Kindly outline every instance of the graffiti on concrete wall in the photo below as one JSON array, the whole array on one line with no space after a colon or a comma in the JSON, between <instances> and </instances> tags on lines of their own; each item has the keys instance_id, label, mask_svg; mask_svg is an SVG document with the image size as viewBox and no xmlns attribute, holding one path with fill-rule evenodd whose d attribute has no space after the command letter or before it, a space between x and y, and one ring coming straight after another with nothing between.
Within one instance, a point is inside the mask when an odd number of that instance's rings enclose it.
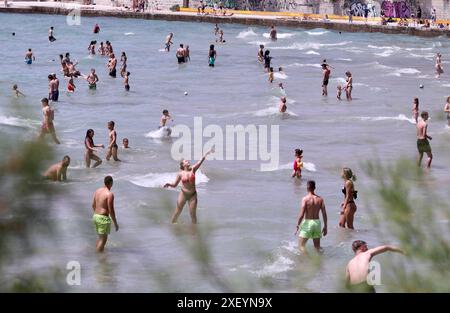
<instances>
[{"instance_id":1,"label":"graffiti on concrete wall","mask_svg":"<svg viewBox=\"0 0 450 313\"><path fill-rule=\"evenodd\" d=\"M262 11L294 11L298 9L303 6L313 6L312 4L304 3L308 1L302 0L246 0L242 0L242 8L247 10Z\"/></svg>"},{"instance_id":2,"label":"graffiti on concrete wall","mask_svg":"<svg viewBox=\"0 0 450 313\"><path fill-rule=\"evenodd\" d=\"M373 17L377 16L376 14L376 10L375 5L368 3L367 4L363 2L356 0L358 1L350 1L345 3L344 5L344 9L347 9L351 11L353 16L365 16L366 9L369 17Z\"/></svg>"},{"instance_id":3,"label":"graffiti on concrete wall","mask_svg":"<svg viewBox=\"0 0 450 313\"><path fill-rule=\"evenodd\" d=\"M404 18L408 18L411 17L411 9L409 4L405 1L400 1L394 2L388 1L384 0L381 5L381 9L383 10L386 17Z\"/></svg>"},{"instance_id":4,"label":"graffiti on concrete wall","mask_svg":"<svg viewBox=\"0 0 450 313\"><path fill-rule=\"evenodd\" d=\"M230 9L234 9L238 7L238 5L237 0L222 0L224 1L218 0L206 0L204 2L207 7L213 7L216 5L223 5L225 8Z\"/></svg>"}]
</instances>

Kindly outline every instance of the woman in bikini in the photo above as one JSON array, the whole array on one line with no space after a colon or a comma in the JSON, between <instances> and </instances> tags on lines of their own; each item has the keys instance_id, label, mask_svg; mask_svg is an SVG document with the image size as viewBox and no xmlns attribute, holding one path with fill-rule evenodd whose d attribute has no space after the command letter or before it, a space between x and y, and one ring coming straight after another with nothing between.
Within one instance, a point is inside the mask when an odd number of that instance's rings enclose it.
<instances>
[{"instance_id":1,"label":"woman in bikini","mask_svg":"<svg viewBox=\"0 0 450 313\"><path fill-rule=\"evenodd\" d=\"M346 79L346 83L345 87L346 95L347 100L352 100L352 96L351 95L353 86L352 85L353 81L352 79L352 75L350 71L347 71L346 74L347 78Z\"/></svg>"},{"instance_id":2,"label":"woman in bikini","mask_svg":"<svg viewBox=\"0 0 450 313\"><path fill-rule=\"evenodd\" d=\"M412 109L413 117L417 125L419 114L419 100L416 96L413 100L413 105Z\"/></svg>"},{"instance_id":3,"label":"woman in bikini","mask_svg":"<svg viewBox=\"0 0 450 313\"><path fill-rule=\"evenodd\" d=\"M93 139L94 134L94 130L93 129L89 129L86 134L85 141L85 146L86 150L85 155L86 168L90 168L91 159L95 160L96 162L93 167L94 168L98 166L102 163L102 161L98 156L93 153L97 151L95 148L98 147L104 148L104 145L95 145Z\"/></svg>"},{"instance_id":4,"label":"woman in bikini","mask_svg":"<svg viewBox=\"0 0 450 313\"><path fill-rule=\"evenodd\" d=\"M342 190L345 196L344 201L341 205L341 209L339 222L339 226L345 228L346 226L350 229L354 229L353 225L354 215L357 209L356 205L354 201L357 197L357 191L354 190L354 183L353 183L356 179L355 175L353 175L351 168L343 168L341 177L344 179L345 183L344 187Z\"/></svg>"},{"instance_id":5,"label":"woman in bikini","mask_svg":"<svg viewBox=\"0 0 450 313\"><path fill-rule=\"evenodd\" d=\"M193 224L197 224L197 218L196 213L198 200L197 195L195 184L195 173L199 168L209 154L214 151L210 150L203 156L201 160L196 163L192 166L190 165L189 161L183 159L180 163L180 170L176 177L175 183L168 183L164 185L164 188L170 187L175 188L181 181L182 183L181 191L178 197L176 208L171 221L174 225L176 223L178 218L181 213L186 202L188 202L191 219Z\"/></svg>"}]
</instances>

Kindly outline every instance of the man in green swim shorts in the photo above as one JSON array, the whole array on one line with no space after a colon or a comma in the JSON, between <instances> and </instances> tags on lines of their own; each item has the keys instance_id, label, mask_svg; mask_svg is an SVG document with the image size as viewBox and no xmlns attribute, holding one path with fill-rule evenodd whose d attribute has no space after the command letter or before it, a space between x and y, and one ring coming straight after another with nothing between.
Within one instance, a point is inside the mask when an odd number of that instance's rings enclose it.
<instances>
[{"instance_id":1,"label":"man in green swim shorts","mask_svg":"<svg viewBox=\"0 0 450 313\"><path fill-rule=\"evenodd\" d=\"M96 252L103 252L110 232L111 224L111 220L114 224L117 232L119 230L119 226L116 219L114 207L114 194L110 190L113 184L113 178L110 176L106 176L104 179L104 187L97 189L94 195L92 206L93 210L94 210L93 221L98 238L96 242Z\"/></svg>"},{"instance_id":2,"label":"man in green swim shorts","mask_svg":"<svg viewBox=\"0 0 450 313\"><path fill-rule=\"evenodd\" d=\"M302 199L301 208L296 229L295 236L300 229L299 240L299 247L300 251L305 252L305 246L308 239L313 239L314 246L319 253L322 249L320 246L320 238L327 235L327 216L324 202L322 198L315 194L315 181L307 181L307 190L308 194ZM319 216L319 212L322 212L324 226L322 230L321 223Z\"/></svg>"},{"instance_id":3,"label":"man in green swim shorts","mask_svg":"<svg viewBox=\"0 0 450 313\"><path fill-rule=\"evenodd\" d=\"M429 117L428 112L424 111L421 114L422 121L420 119L416 125L417 133L417 146L419 154L418 161L418 166L420 166L423 158L423 154L426 153L428 157L427 168L430 168L433 157L429 140L432 140L432 137L427 135L427 128L428 126L427 121Z\"/></svg>"}]
</instances>

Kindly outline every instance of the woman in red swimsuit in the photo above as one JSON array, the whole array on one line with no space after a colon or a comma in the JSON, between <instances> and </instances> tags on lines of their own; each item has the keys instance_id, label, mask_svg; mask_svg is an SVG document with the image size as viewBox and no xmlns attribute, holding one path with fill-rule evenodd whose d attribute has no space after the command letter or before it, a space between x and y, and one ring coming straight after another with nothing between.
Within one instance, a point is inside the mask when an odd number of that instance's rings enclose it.
<instances>
[{"instance_id":1,"label":"woman in red swimsuit","mask_svg":"<svg viewBox=\"0 0 450 313\"><path fill-rule=\"evenodd\" d=\"M195 184L195 173L199 168L209 154L214 151L210 150L203 156L201 160L196 163L192 166L190 165L189 161L183 159L180 163L180 170L176 177L174 184L169 183L165 184L164 188L170 187L174 188L177 187L181 180L182 184L181 191L178 197L176 208L171 221L172 223L176 223L178 218L182 211L187 201L188 202L191 219L192 223L195 224L197 223L197 219L196 212L198 200L197 199L197 194Z\"/></svg>"}]
</instances>

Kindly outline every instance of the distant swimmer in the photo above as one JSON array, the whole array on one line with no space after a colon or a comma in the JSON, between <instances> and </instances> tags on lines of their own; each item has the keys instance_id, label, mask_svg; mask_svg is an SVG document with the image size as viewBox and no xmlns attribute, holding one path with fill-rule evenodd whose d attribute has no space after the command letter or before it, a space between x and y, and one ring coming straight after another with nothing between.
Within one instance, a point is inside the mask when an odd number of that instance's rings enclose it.
<instances>
[{"instance_id":1,"label":"distant swimmer","mask_svg":"<svg viewBox=\"0 0 450 313\"><path fill-rule=\"evenodd\" d=\"M88 83L89 89L94 90L96 89L96 84L99 80L97 75L95 71L96 70L92 68L90 73L86 78L86 79Z\"/></svg>"},{"instance_id":2,"label":"distant swimmer","mask_svg":"<svg viewBox=\"0 0 450 313\"><path fill-rule=\"evenodd\" d=\"M14 84L12 88L14 95L17 97L21 96L25 96L20 90L19 92L18 85L16 84Z\"/></svg>"},{"instance_id":3,"label":"distant swimmer","mask_svg":"<svg viewBox=\"0 0 450 313\"><path fill-rule=\"evenodd\" d=\"M108 41L106 41L105 44L105 52L107 56L111 57L111 54L113 54L113 49L112 44Z\"/></svg>"},{"instance_id":4,"label":"distant swimmer","mask_svg":"<svg viewBox=\"0 0 450 313\"><path fill-rule=\"evenodd\" d=\"M209 62L209 67L213 67L215 66L215 62L217 55L217 53L215 49L214 45L210 45L209 54L208 52Z\"/></svg>"},{"instance_id":5,"label":"distant swimmer","mask_svg":"<svg viewBox=\"0 0 450 313\"><path fill-rule=\"evenodd\" d=\"M264 45L260 45L259 48L257 56L259 62L263 62L264 60Z\"/></svg>"},{"instance_id":6,"label":"distant swimmer","mask_svg":"<svg viewBox=\"0 0 450 313\"><path fill-rule=\"evenodd\" d=\"M271 66L271 61L272 57L270 55L270 51L268 50L267 49L264 53L264 63L265 63L264 67L268 72Z\"/></svg>"},{"instance_id":7,"label":"distant swimmer","mask_svg":"<svg viewBox=\"0 0 450 313\"><path fill-rule=\"evenodd\" d=\"M109 76L115 78L116 78L116 69L117 61L115 57L114 53L112 53L110 54L110 58L107 66L109 70Z\"/></svg>"},{"instance_id":8,"label":"distant swimmer","mask_svg":"<svg viewBox=\"0 0 450 313\"><path fill-rule=\"evenodd\" d=\"M79 72L75 67L78 63L74 63L70 61L66 61L67 68L69 73L69 77L73 77L77 78L77 77L81 76L80 70Z\"/></svg>"},{"instance_id":9,"label":"distant swimmer","mask_svg":"<svg viewBox=\"0 0 450 313\"><path fill-rule=\"evenodd\" d=\"M122 52L120 62L121 60L121 64L120 73L123 78L124 77L127 71L127 57L125 52Z\"/></svg>"},{"instance_id":10,"label":"distant swimmer","mask_svg":"<svg viewBox=\"0 0 450 313\"><path fill-rule=\"evenodd\" d=\"M189 45L186 45L185 52L184 50L185 56L185 62L191 61L190 56L190 52Z\"/></svg>"},{"instance_id":11,"label":"distant swimmer","mask_svg":"<svg viewBox=\"0 0 450 313\"><path fill-rule=\"evenodd\" d=\"M284 96L280 98L279 110L280 113L285 113L287 111L287 107L286 103L287 101L286 96L285 98Z\"/></svg>"},{"instance_id":12,"label":"distant swimmer","mask_svg":"<svg viewBox=\"0 0 450 313\"><path fill-rule=\"evenodd\" d=\"M277 31L274 25L271 26L270 35L270 39L275 40L277 40Z\"/></svg>"},{"instance_id":13,"label":"distant swimmer","mask_svg":"<svg viewBox=\"0 0 450 313\"><path fill-rule=\"evenodd\" d=\"M44 174L44 178L54 181L58 181L62 182L67 180L67 169L70 164L70 157L67 155L63 157L62 161L59 162L49 167Z\"/></svg>"},{"instance_id":14,"label":"distant swimmer","mask_svg":"<svg viewBox=\"0 0 450 313\"><path fill-rule=\"evenodd\" d=\"M160 128L162 127L166 127L167 123L169 120L173 121L172 117L167 109L164 109L162 112L163 115L162 116L160 122Z\"/></svg>"},{"instance_id":15,"label":"distant swimmer","mask_svg":"<svg viewBox=\"0 0 450 313\"><path fill-rule=\"evenodd\" d=\"M129 82L129 78L130 72L126 72L124 76L124 87L126 91L129 91L130 89Z\"/></svg>"},{"instance_id":16,"label":"distant swimmer","mask_svg":"<svg viewBox=\"0 0 450 313\"><path fill-rule=\"evenodd\" d=\"M303 157L302 152L303 154L303 150L297 149L295 149L295 158L293 166L293 169L292 178L296 177L297 178L301 178L301 173L303 166L303 160L302 162Z\"/></svg>"},{"instance_id":17,"label":"distant swimmer","mask_svg":"<svg viewBox=\"0 0 450 313\"><path fill-rule=\"evenodd\" d=\"M224 33L222 29L221 29L218 34L219 36L219 38L215 40L217 41L215 42L224 43L226 42L223 37L224 35Z\"/></svg>"},{"instance_id":18,"label":"distant swimmer","mask_svg":"<svg viewBox=\"0 0 450 313\"><path fill-rule=\"evenodd\" d=\"M344 201L341 205L341 208L339 222L339 226L344 228L346 227L350 229L354 229L353 220L354 222L354 216L357 209L355 202L355 200L357 197L357 192L354 186L354 181L356 181L356 177L350 168L343 168L341 176L345 182L342 191L344 195Z\"/></svg>"},{"instance_id":19,"label":"distant swimmer","mask_svg":"<svg viewBox=\"0 0 450 313\"><path fill-rule=\"evenodd\" d=\"M32 64L33 61L35 61L35 57L33 53L31 48L29 48L25 55L25 63L28 64Z\"/></svg>"},{"instance_id":20,"label":"distant swimmer","mask_svg":"<svg viewBox=\"0 0 450 313\"><path fill-rule=\"evenodd\" d=\"M48 32L48 38L50 42L52 42L56 41L56 38L54 36L54 28L53 26L51 27L50 28Z\"/></svg>"},{"instance_id":21,"label":"distant swimmer","mask_svg":"<svg viewBox=\"0 0 450 313\"><path fill-rule=\"evenodd\" d=\"M94 33L96 34L100 32L100 26L96 23L93 29L93 33Z\"/></svg>"},{"instance_id":22,"label":"distant swimmer","mask_svg":"<svg viewBox=\"0 0 450 313\"><path fill-rule=\"evenodd\" d=\"M183 159L180 163L180 170L177 175L174 183L165 183L164 188L172 187L173 188L177 187L181 180L182 184L181 191L178 197L176 208L175 212L173 213L171 221L173 224L177 223L178 218L182 211L187 201L188 202L191 220L193 224L197 224L197 217L196 213L198 200L197 195L195 181L195 174L205 160L208 155L214 151L210 150L203 156L201 160L196 163L192 166L190 165L189 161Z\"/></svg>"},{"instance_id":23,"label":"distant swimmer","mask_svg":"<svg viewBox=\"0 0 450 313\"><path fill-rule=\"evenodd\" d=\"M319 196L315 194L316 185L314 181L307 181L307 190L308 194L302 199L300 212L296 228L295 236L299 232L299 250L305 252L305 246L308 239L313 239L314 247L319 253L322 249L320 245L320 238L327 235L327 215L324 200ZM319 214L321 211L324 225L322 229Z\"/></svg>"},{"instance_id":24,"label":"distant swimmer","mask_svg":"<svg viewBox=\"0 0 450 313\"><path fill-rule=\"evenodd\" d=\"M436 73L436 78L440 78L440 76L444 71L443 72L442 61L442 55L439 53L437 53L436 56L436 61L435 65Z\"/></svg>"},{"instance_id":25,"label":"distant swimmer","mask_svg":"<svg viewBox=\"0 0 450 313\"><path fill-rule=\"evenodd\" d=\"M92 129L87 130L87 131L84 144L86 149L85 154L85 159L86 167L90 169L91 160L95 160L97 162L93 165L93 169L94 168L98 166L102 163L102 161L98 156L93 153L97 151L95 148L98 147L104 148L104 145L95 145L93 139L94 134L94 130Z\"/></svg>"},{"instance_id":26,"label":"distant swimmer","mask_svg":"<svg viewBox=\"0 0 450 313\"><path fill-rule=\"evenodd\" d=\"M117 222L114 205L114 195L111 191L113 184L113 178L110 176L106 176L104 179L104 187L97 189L94 194L92 206L94 214L92 219L98 238L96 242L96 252L103 252L105 246L107 242L108 236L110 234L111 222L113 222L115 227L116 233L119 229L119 226Z\"/></svg>"},{"instance_id":27,"label":"distant swimmer","mask_svg":"<svg viewBox=\"0 0 450 313\"><path fill-rule=\"evenodd\" d=\"M107 55L106 54L106 51L105 46L102 41L101 43L100 41L100 47L99 45L98 53L103 56Z\"/></svg>"},{"instance_id":28,"label":"distant swimmer","mask_svg":"<svg viewBox=\"0 0 450 313\"><path fill-rule=\"evenodd\" d=\"M329 79L331 72L330 68L326 65L328 64L322 64L323 79L322 86L322 96L326 96L328 95L327 88L329 81Z\"/></svg>"},{"instance_id":29,"label":"distant swimmer","mask_svg":"<svg viewBox=\"0 0 450 313\"><path fill-rule=\"evenodd\" d=\"M353 84L353 80L352 75L350 71L348 71L345 73L347 78L346 79L346 83L345 87L346 95L347 100L352 100L352 94Z\"/></svg>"},{"instance_id":30,"label":"distant swimmer","mask_svg":"<svg viewBox=\"0 0 450 313\"><path fill-rule=\"evenodd\" d=\"M269 75L268 79L270 83L273 83L274 77L274 71L273 67L270 67L269 71Z\"/></svg>"},{"instance_id":31,"label":"distant swimmer","mask_svg":"<svg viewBox=\"0 0 450 313\"><path fill-rule=\"evenodd\" d=\"M49 101L46 97L41 100L43 116L43 121L41 127L40 138L44 138L49 133L56 144L60 144L60 143L56 136L55 128L53 123L54 117L54 111L49 105Z\"/></svg>"},{"instance_id":32,"label":"distant swimmer","mask_svg":"<svg viewBox=\"0 0 450 313\"><path fill-rule=\"evenodd\" d=\"M427 129L428 125L427 122L429 115L427 111L422 111L421 116L422 119L418 121L416 126L417 132L417 146L419 153L418 162L418 166L420 166L423 158L423 154L426 153L428 157L427 168L430 168L433 157L429 140L432 140L432 137L427 135Z\"/></svg>"},{"instance_id":33,"label":"distant swimmer","mask_svg":"<svg viewBox=\"0 0 450 313\"><path fill-rule=\"evenodd\" d=\"M419 111L419 100L416 96L413 100L412 115L414 116L412 116L416 123L416 124L418 123Z\"/></svg>"},{"instance_id":34,"label":"distant swimmer","mask_svg":"<svg viewBox=\"0 0 450 313\"><path fill-rule=\"evenodd\" d=\"M123 138L122 142L123 146L124 149L128 149L130 148L129 145L129 139L127 138Z\"/></svg>"},{"instance_id":35,"label":"distant swimmer","mask_svg":"<svg viewBox=\"0 0 450 313\"><path fill-rule=\"evenodd\" d=\"M166 37L165 46L165 51L169 52L170 50L170 48L173 43L172 41L173 37L173 33L168 33L170 34Z\"/></svg>"},{"instance_id":36,"label":"distant swimmer","mask_svg":"<svg viewBox=\"0 0 450 313\"><path fill-rule=\"evenodd\" d=\"M450 127L450 97L447 97L447 99L446 103L444 107L444 113L446 114L447 124L448 122L448 127Z\"/></svg>"},{"instance_id":37,"label":"distant swimmer","mask_svg":"<svg viewBox=\"0 0 450 313\"><path fill-rule=\"evenodd\" d=\"M337 87L337 99L340 100L341 100L342 89L342 85L339 84Z\"/></svg>"},{"instance_id":38,"label":"distant swimmer","mask_svg":"<svg viewBox=\"0 0 450 313\"><path fill-rule=\"evenodd\" d=\"M95 55L96 53L96 45L97 41L91 41L89 47L88 45L88 49L89 55Z\"/></svg>"},{"instance_id":39,"label":"distant swimmer","mask_svg":"<svg viewBox=\"0 0 450 313\"><path fill-rule=\"evenodd\" d=\"M214 29L214 35L217 36L219 32L220 29L217 23L216 22Z\"/></svg>"},{"instance_id":40,"label":"distant swimmer","mask_svg":"<svg viewBox=\"0 0 450 313\"><path fill-rule=\"evenodd\" d=\"M185 51L184 46L185 45L181 44L180 45L176 52L176 56L179 64L185 63Z\"/></svg>"},{"instance_id":41,"label":"distant swimmer","mask_svg":"<svg viewBox=\"0 0 450 313\"><path fill-rule=\"evenodd\" d=\"M108 149L106 157L106 160L109 161L112 155L114 161L121 161L118 157L117 155L118 151L117 138L117 134L115 130L115 122L113 121L109 121L107 125L107 127L109 131L109 144L107 149Z\"/></svg>"},{"instance_id":42,"label":"distant swimmer","mask_svg":"<svg viewBox=\"0 0 450 313\"><path fill-rule=\"evenodd\" d=\"M390 251L405 254L402 250L393 246L385 245L370 249L368 249L367 243L361 240L357 240L352 243L352 249L355 255L348 263L346 269L346 286L349 291L361 293L363 292L370 293L375 293L375 289L373 285L369 284L368 276L370 271L369 264L374 256Z\"/></svg>"},{"instance_id":43,"label":"distant swimmer","mask_svg":"<svg viewBox=\"0 0 450 313\"><path fill-rule=\"evenodd\" d=\"M59 81L56 76L57 75L53 73L49 75L48 74L49 86L49 100L54 101L52 102L57 102L59 97Z\"/></svg>"},{"instance_id":44,"label":"distant swimmer","mask_svg":"<svg viewBox=\"0 0 450 313\"><path fill-rule=\"evenodd\" d=\"M282 83L280 82L278 85L279 89L284 92L284 87Z\"/></svg>"},{"instance_id":45,"label":"distant swimmer","mask_svg":"<svg viewBox=\"0 0 450 313\"><path fill-rule=\"evenodd\" d=\"M67 91L73 93L75 90L76 86L75 86L73 78L70 78L67 86Z\"/></svg>"}]
</instances>

